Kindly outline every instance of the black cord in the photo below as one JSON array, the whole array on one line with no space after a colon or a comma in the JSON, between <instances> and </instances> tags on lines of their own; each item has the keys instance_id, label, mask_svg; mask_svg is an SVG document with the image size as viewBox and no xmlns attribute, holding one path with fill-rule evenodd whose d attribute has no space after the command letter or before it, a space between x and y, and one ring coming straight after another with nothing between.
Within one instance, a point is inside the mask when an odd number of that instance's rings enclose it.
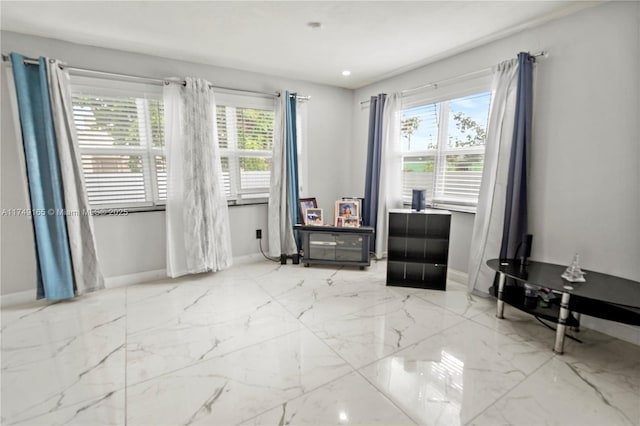
<instances>
[{"instance_id":1,"label":"black cord","mask_svg":"<svg viewBox=\"0 0 640 426\"><path fill-rule=\"evenodd\" d=\"M514 254L514 258L517 258L518 257L518 253L520 249L524 242L525 241L520 241L520 242L517 247Z\"/></svg>"},{"instance_id":2,"label":"black cord","mask_svg":"<svg viewBox=\"0 0 640 426\"><path fill-rule=\"evenodd\" d=\"M263 256L268 260L275 262L280 262L280 259L276 258L273 258L269 257L264 253L261 242L262 242L262 239L259 239L259 244L260 250Z\"/></svg>"},{"instance_id":3,"label":"black cord","mask_svg":"<svg viewBox=\"0 0 640 426\"><path fill-rule=\"evenodd\" d=\"M534 316L541 324L550 329L554 331L556 331L556 329L546 323L540 318L538 316ZM582 341L568 334L565 336L579 343L583 343Z\"/></svg>"}]
</instances>

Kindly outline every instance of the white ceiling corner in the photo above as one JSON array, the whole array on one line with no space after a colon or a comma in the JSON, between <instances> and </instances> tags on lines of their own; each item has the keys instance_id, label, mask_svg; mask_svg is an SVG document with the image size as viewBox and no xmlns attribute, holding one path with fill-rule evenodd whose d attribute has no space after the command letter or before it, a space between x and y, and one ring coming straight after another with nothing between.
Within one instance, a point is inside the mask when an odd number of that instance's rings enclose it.
<instances>
[{"instance_id":1,"label":"white ceiling corner","mask_svg":"<svg viewBox=\"0 0 640 426\"><path fill-rule=\"evenodd\" d=\"M264 73L354 89L442 58L592 5L598 2L564 1L267 1L5 1L0 1L2 29L85 44ZM306 25L313 21L322 23L322 29L314 30ZM346 78L340 74L346 68L353 73Z\"/></svg>"}]
</instances>

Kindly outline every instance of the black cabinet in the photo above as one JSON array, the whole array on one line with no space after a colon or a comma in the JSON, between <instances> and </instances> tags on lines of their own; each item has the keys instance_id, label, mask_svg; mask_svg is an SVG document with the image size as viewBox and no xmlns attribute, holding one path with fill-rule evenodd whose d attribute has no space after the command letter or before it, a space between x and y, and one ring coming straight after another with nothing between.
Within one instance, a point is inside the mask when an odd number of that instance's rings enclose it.
<instances>
[{"instance_id":1,"label":"black cabinet","mask_svg":"<svg viewBox=\"0 0 640 426\"><path fill-rule=\"evenodd\" d=\"M387 285L433 289L446 290L446 283L451 213L444 210L435 210L429 209L418 212L406 209L399 209L389 211L387 278Z\"/></svg>"},{"instance_id":2,"label":"black cabinet","mask_svg":"<svg viewBox=\"0 0 640 426\"><path fill-rule=\"evenodd\" d=\"M295 229L300 233L304 255L302 262L307 266L314 264L359 265L361 270L370 265L369 248L370 237L374 234L373 228L367 227L352 228L344 227L295 225Z\"/></svg>"}]
</instances>

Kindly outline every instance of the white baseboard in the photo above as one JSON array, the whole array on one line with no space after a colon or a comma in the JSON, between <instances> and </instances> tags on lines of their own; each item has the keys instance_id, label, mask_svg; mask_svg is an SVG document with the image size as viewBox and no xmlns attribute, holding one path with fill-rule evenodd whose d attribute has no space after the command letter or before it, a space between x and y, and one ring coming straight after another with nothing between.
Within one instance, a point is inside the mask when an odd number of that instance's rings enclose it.
<instances>
[{"instance_id":1,"label":"white baseboard","mask_svg":"<svg viewBox=\"0 0 640 426\"><path fill-rule=\"evenodd\" d=\"M155 270L153 271L148 271L132 274L110 277L105 277L105 288L109 289L151 281L159 279L166 278L166 270ZM50 303L51 301L44 299L36 300L36 289L11 293L0 296L0 307L4 307L35 303Z\"/></svg>"},{"instance_id":2,"label":"white baseboard","mask_svg":"<svg viewBox=\"0 0 640 426\"><path fill-rule=\"evenodd\" d=\"M147 271L131 274L105 278L105 284L106 288L113 288L142 283L167 278L167 274L165 269L161 269L157 270ZM233 265L240 265L254 262L263 259L262 254L256 253L258 254L252 254L235 257L233 259Z\"/></svg>"},{"instance_id":3,"label":"white baseboard","mask_svg":"<svg viewBox=\"0 0 640 426\"><path fill-rule=\"evenodd\" d=\"M136 273L105 278L105 287L109 289L146 282L162 279L167 277L166 270L164 269L157 270L147 271Z\"/></svg>"},{"instance_id":4,"label":"white baseboard","mask_svg":"<svg viewBox=\"0 0 640 426\"><path fill-rule=\"evenodd\" d=\"M33 290L29 290L12 293L0 296L0 307L4 308L10 306L21 305L31 303L45 303L49 302L43 299L39 300L36 299L36 291L34 288Z\"/></svg>"},{"instance_id":5,"label":"white baseboard","mask_svg":"<svg viewBox=\"0 0 640 426\"><path fill-rule=\"evenodd\" d=\"M459 271L449 268L447 271L447 279L451 280L464 285L466 286L468 283L468 274L464 272Z\"/></svg>"},{"instance_id":6,"label":"white baseboard","mask_svg":"<svg viewBox=\"0 0 640 426\"><path fill-rule=\"evenodd\" d=\"M238 265L250 263L261 260L266 260L261 253L252 253L254 254L250 254L236 257L233 258L233 265Z\"/></svg>"},{"instance_id":7,"label":"white baseboard","mask_svg":"<svg viewBox=\"0 0 640 426\"><path fill-rule=\"evenodd\" d=\"M167 278L167 274L165 269L161 269L157 270L147 271L131 274L105 278L105 284L106 288L114 288L142 283L162 279ZM254 262L263 259L263 256L259 253L252 254L235 257L233 259L233 265L239 265Z\"/></svg>"},{"instance_id":8,"label":"white baseboard","mask_svg":"<svg viewBox=\"0 0 640 426\"><path fill-rule=\"evenodd\" d=\"M147 271L130 274L108 277L105 278L105 288L110 289L152 281L167 278L166 269L159 269L157 270ZM36 300L36 289L0 295L0 307L12 306L33 303L50 303L46 300ZM257 261L263 259L262 254L258 253L233 257L233 265L241 265Z\"/></svg>"},{"instance_id":9,"label":"white baseboard","mask_svg":"<svg viewBox=\"0 0 640 426\"><path fill-rule=\"evenodd\" d=\"M634 344L640 346L640 327L611 321L584 315L580 319L581 327L592 329L600 332Z\"/></svg>"}]
</instances>

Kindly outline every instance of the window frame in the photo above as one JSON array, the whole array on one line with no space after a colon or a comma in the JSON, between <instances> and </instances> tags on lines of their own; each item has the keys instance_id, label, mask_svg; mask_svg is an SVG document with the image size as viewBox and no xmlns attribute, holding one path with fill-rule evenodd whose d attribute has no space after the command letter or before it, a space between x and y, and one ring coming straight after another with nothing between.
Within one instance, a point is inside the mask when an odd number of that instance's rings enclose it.
<instances>
[{"instance_id":1,"label":"window frame","mask_svg":"<svg viewBox=\"0 0 640 426\"><path fill-rule=\"evenodd\" d=\"M241 188L241 171L240 162L241 158L273 158L273 149L264 150L242 149L238 148L237 126L229 127L228 124L236 122L235 110L229 108L248 108L272 111L274 115L273 128L276 129L276 105L277 99L269 96L263 96L244 94L235 94L222 92L215 95L216 101L216 107L225 106L227 129L227 147L223 148L218 145L220 157L229 159L229 177L230 193L227 197L227 201L231 205L264 204L268 202L270 185L261 188L245 189ZM218 123L216 119L215 131L218 132ZM267 194L264 196L255 196L255 194ZM269 170L270 177L273 170Z\"/></svg>"},{"instance_id":2,"label":"window frame","mask_svg":"<svg viewBox=\"0 0 640 426\"><path fill-rule=\"evenodd\" d=\"M153 146L151 116L148 100L163 100L162 87L154 84L122 81L71 74L70 81L72 106L76 107L72 97L77 95L131 98L136 98L138 124L140 135L146 135L140 138L140 146L98 146L88 147L80 145L78 137L78 151L81 157L85 155L121 155L138 156L142 157L143 181L145 192L145 201L128 201L100 204L88 204L93 212L98 215L110 209L124 209L131 211L161 210L165 208L166 200L161 198L158 183L158 170L156 162L157 155L166 159L164 144L162 148ZM144 103L140 106L139 99L145 99ZM74 120L74 132L78 131ZM83 177L86 183L86 176L83 169Z\"/></svg>"},{"instance_id":3,"label":"window frame","mask_svg":"<svg viewBox=\"0 0 640 426\"><path fill-rule=\"evenodd\" d=\"M137 112L139 123L140 145L118 146L86 146L78 145L79 155L120 155L141 157L142 177L145 193L145 201L128 201L100 204L89 204L93 212L99 214L110 209L126 209L130 212L164 210L166 205L166 197L161 196L158 178L159 169L156 157L166 158L165 147L153 147L151 115L149 105L145 102ZM72 74L70 83L72 96L82 95L99 97L149 99L163 101L162 87L154 84L123 81L82 75ZM226 198L229 205L263 204L267 202L269 186L253 189L241 188L240 164L241 158L272 158L274 150L237 149L236 126L232 132L228 132L228 148L219 147L220 156L228 158L230 171L230 195ZM275 115L277 99L251 95L220 92L215 95L217 105L246 108L265 109L274 112L274 129L276 117ZM256 197L251 194L266 194L262 197ZM229 118L230 112L227 108L226 114ZM213 131L217 131L217 120Z\"/></svg>"},{"instance_id":4,"label":"window frame","mask_svg":"<svg viewBox=\"0 0 640 426\"><path fill-rule=\"evenodd\" d=\"M443 189L438 188L443 184L438 181L441 175L441 169L446 166L446 160L448 155L471 154L484 154L486 145L473 147L449 148L448 143L449 101L486 92L491 93L491 75L487 72L465 81L441 87L435 84L429 91L403 96L401 103L400 120L404 111L412 108L434 104L440 104L440 119L438 125L437 148L431 149L407 152L402 147L400 153L402 170L404 169L405 157L420 157L433 158L433 196L426 202L430 207L470 213L476 213L478 203L466 202L443 196ZM406 208L411 206L411 202L403 200L403 204ZM403 192L404 186L404 177L402 177L400 191Z\"/></svg>"},{"instance_id":5,"label":"window frame","mask_svg":"<svg viewBox=\"0 0 640 426\"><path fill-rule=\"evenodd\" d=\"M144 118L144 130L140 129L140 134L148 135L140 138L141 145L105 146L78 146L80 155L117 155L140 156L145 194L145 201L123 202L99 204L89 204L94 214L100 214L111 209L125 209L131 212L138 212L164 210L166 205L166 198L161 198L158 175L159 171L156 157L166 158L165 146L153 147L151 115L149 105L145 102L143 115L138 111L138 119ZM163 91L161 86L155 84L117 80L102 77L88 76L81 73L70 74L71 97L78 95L151 99L163 101ZM229 206L240 205L263 204L268 202L269 184L263 188L241 188L240 164L241 158L273 158L273 149L264 150L242 149L237 148L237 137L228 137L229 146L225 148L218 146L221 158L228 158L229 164L230 194L226 197ZM245 93L233 93L222 91L215 94L216 106L251 108L274 111L274 132L278 127L276 110L278 98ZM300 140L306 138L306 113L304 117L298 117L297 130ZM216 119L214 130L216 133L218 124ZM87 180L83 169L83 179ZM299 155L302 149L299 143ZM265 194L257 197L253 194Z\"/></svg>"}]
</instances>

